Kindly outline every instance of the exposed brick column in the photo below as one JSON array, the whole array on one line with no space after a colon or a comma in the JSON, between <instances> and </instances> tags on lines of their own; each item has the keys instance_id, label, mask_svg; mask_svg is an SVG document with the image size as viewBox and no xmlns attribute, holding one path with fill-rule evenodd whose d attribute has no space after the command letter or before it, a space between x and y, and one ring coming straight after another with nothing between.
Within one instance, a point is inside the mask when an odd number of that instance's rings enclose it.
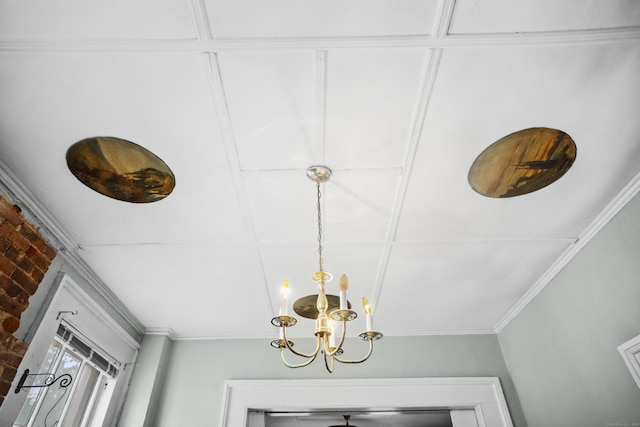
<instances>
[{"instance_id":1,"label":"exposed brick column","mask_svg":"<svg viewBox=\"0 0 640 427\"><path fill-rule=\"evenodd\" d=\"M14 337L13 333L19 328L21 315L28 305L30 296L34 294L56 254L55 250L50 247L35 227L27 222L22 215L19 207L0 197L0 406L9 391L12 382L17 373L17 369L29 345Z\"/></svg>"}]
</instances>

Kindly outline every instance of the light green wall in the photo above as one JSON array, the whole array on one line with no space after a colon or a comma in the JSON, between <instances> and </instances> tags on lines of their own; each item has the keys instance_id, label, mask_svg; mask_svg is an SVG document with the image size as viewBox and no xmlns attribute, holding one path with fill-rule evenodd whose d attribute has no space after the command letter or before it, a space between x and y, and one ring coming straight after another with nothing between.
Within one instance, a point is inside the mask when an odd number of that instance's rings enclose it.
<instances>
[{"instance_id":1,"label":"light green wall","mask_svg":"<svg viewBox=\"0 0 640 427\"><path fill-rule=\"evenodd\" d=\"M136 363L125 403L118 423L118 427L145 427L152 426L157 412L157 405L165 375L171 341L166 336L151 336L147 335L144 339Z\"/></svg>"},{"instance_id":2,"label":"light green wall","mask_svg":"<svg viewBox=\"0 0 640 427\"><path fill-rule=\"evenodd\" d=\"M277 350L270 347L268 340L223 340L173 341L162 394L159 403L154 425L158 427L172 427L180 425L201 426L219 426L224 382L229 379L316 379L339 378L386 378L496 376L500 378L514 422L516 427L526 426L511 380L508 373L495 335L470 335L466 336L442 336L405 338L387 337L378 342L370 360L360 365L337 365L333 374L328 374L319 359L307 368L290 369L283 366ZM348 348L360 349L365 353L365 343L355 339L347 343ZM296 342L296 346L305 351L312 345L308 342Z\"/></svg>"},{"instance_id":3,"label":"light green wall","mask_svg":"<svg viewBox=\"0 0 640 427\"><path fill-rule=\"evenodd\" d=\"M640 425L640 389L636 386L616 347L640 333L640 195L636 197L603 228L554 279L498 336L502 350L526 417L529 427Z\"/></svg>"}]
</instances>

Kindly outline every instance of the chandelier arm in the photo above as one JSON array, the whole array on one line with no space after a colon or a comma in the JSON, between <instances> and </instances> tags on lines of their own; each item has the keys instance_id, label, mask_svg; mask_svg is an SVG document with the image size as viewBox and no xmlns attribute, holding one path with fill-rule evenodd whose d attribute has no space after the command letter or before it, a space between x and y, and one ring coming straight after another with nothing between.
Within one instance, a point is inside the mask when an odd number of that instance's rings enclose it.
<instances>
[{"instance_id":1,"label":"chandelier arm","mask_svg":"<svg viewBox=\"0 0 640 427\"><path fill-rule=\"evenodd\" d=\"M299 352L294 349L293 348L289 343L289 341L286 336L286 327L283 327L283 335L285 346L294 354L301 357L307 358L311 358L311 360L314 360L320 350L321 347L320 338L318 335L317 340L316 348L313 353L308 354Z\"/></svg>"},{"instance_id":2,"label":"chandelier arm","mask_svg":"<svg viewBox=\"0 0 640 427\"><path fill-rule=\"evenodd\" d=\"M368 342L370 343L369 350L365 357L359 360L355 360L341 359L337 356L333 356L334 359L341 363L348 364L356 364L361 363L367 360L371 355L373 351L373 339Z\"/></svg>"},{"instance_id":3,"label":"chandelier arm","mask_svg":"<svg viewBox=\"0 0 640 427\"><path fill-rule=\"evenodd\" d=\"M280 352L281 356L281 360L283 361L284 365L290 368L298 368L307 366L311 364L315 359L318 353L316 352L310 359L305 362L298 364L291 364L287 362L284 353L284 347L282 347Z\"/></svg>"},{"instance_id":4,"label":"chandelier arm","mask_svg":"<svg viewBox=\"0 0 640 427\"><path fill-rule=\"evenodd\" d=\"M343 324L342 329L342 335L340 340L338 344L334 349L333 351L330 351L330 349L326 343L325 341L324 349L326 353L324 354L327 354L332 357L342 349L346 336L346 320L343 320L342 323Z\"/></svg>"}]
</instances>

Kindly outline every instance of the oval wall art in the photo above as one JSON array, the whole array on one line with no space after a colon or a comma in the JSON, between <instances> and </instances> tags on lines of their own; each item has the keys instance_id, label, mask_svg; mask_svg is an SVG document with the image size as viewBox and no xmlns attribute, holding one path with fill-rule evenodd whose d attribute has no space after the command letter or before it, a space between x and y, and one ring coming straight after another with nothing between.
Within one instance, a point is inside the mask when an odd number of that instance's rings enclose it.
<instances>
[{"instance_id":1,"label":"oval wall art","mask_svg":"<svg viewBox=\"0 0 640 427\"><path fill-rule=\"evenodd\" d=\"M468 180L473 190L487 197L504 198L517 196L533 192L552 184L560 178L570 169L576 157L576 146L572 138L563 131L547 128L529 128L505 136L488 147L476 158L471 167L468 176Z\"/></svg>"},{"instance_id":2,"label":"oval wall art","mask_svg":"<svg viewBox=\"0 0 640 427\"><path fill-rule=\"evenodd\" d=\"M175 186L175 177L171 170L158 156L141 146L129 141L113 137L92 137L80 141L74 144L67 150L66 157L67 165L75 177L88 187L106 196L119 200L135 203L148 203L160 200L168 196L173 190Z\"/></svg>"}]
</instances>

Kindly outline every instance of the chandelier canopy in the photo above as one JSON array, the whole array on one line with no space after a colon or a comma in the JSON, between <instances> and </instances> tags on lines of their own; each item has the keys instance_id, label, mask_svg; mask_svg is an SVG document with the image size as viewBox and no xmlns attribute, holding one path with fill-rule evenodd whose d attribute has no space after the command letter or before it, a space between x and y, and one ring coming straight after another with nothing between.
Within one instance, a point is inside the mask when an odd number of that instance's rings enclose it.
<instances>
[{"instance_id":1,"label":"chandelier canopy","mask_svg":"<svg viewBox=\"0 0 640 427\"><path fill-rule=\"evenodd\" d=\"M309 295L296 300L293 306L295 312L303 317L315 320L316 349L310 353L299 352L293 348L294 342L287 338L287 328L296 325L298 319L288 314L288 300L290 292L290 286L288 280L284 281L280 292L281 306L278 316L272 318L271 323L279 329L279 339L271 341L271 346L280 349L281 359L286 366L292 368L304 367L312 363L320 353L322 353L326 369L331 373L334 368L335 361L348 364L362 363L370 357L373 351L373 341L382 338L383 334L373 330L372 319L372 309L367 298L362 296L362 307L365 314L366 324L366 330L358 335L360 339L369 342L369 349L365 356L358 360L344 359L340 357L344 352L343 345L346 337L347 323L357 318L357 313L351 310L351 306L347 299L348 279L344 273L339 279L339 296L326 294L325 285L332 280L332 275L324 270L323 260L321 195L320 184L326 182L331 178L332 170L325 166L311 166L307 171L307 177L316 183L317 202L318 248L318 271L312 274L311 279L318 285L318 294ZM305 360L297 364L289 363L285 357L285 349ZM336 331L338 323L342 325L341 337L336 346Z\"/></svg>"}]
</instances>

